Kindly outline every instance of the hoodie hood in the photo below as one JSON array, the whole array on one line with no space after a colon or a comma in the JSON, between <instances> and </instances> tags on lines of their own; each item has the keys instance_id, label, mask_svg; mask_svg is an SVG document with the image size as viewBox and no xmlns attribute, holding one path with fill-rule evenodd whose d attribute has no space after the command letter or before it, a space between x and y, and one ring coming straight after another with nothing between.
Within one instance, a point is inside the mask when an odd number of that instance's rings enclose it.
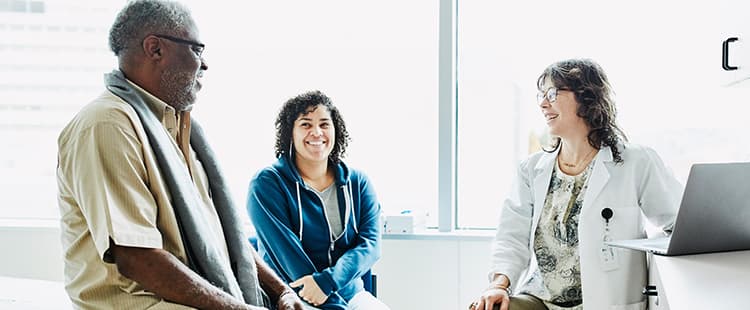
<instances>
[{"instance_id":1,"label":"hoodie hood","mask_svg":"<svg viewBox=\"0 0 750 310\"><path fill-rule=\"evenodd\" d=\"M343 162L339 162L339 164L334 166L330 166L334 171L334 186L339 189L343 194L339 203L344 205L343 212L344 218L341 220L344 227L342 236L333 236L328 217L324 209L323 212L326 218L327 226L331 244L331 249L333 249L333 244L341 238L348 231L347 226L351 224L355 234L359 233L356 219L354 215L354 206L352 198L353 197L350 170ZM299 223L297 234L300 241L303 239L305 217L303 214L303 201L300 188L309 191L315 191L307 186L299 173L292 156L282 156L271 166L280 174L283 179L291 184L294 183L296 188L296 207Z\"/></svg>"},{"instance_id":2,"label":"hoodie hood","mask_svg":"<svg viewBox=\"0 0 750 310\"><path fill-rule=\"evenodd\" d=\"M288 181L293 182L291 183L297 182L302 185L307 186L301 177L295 164L293 155L289 156L281 155L278 159L272 166ZM342 161L335 165L330 163L329 162L329 167L335 168L334 181L337 187L347 184L350 180L350 171L347 165Z\"/></svg>"}]
</instances>

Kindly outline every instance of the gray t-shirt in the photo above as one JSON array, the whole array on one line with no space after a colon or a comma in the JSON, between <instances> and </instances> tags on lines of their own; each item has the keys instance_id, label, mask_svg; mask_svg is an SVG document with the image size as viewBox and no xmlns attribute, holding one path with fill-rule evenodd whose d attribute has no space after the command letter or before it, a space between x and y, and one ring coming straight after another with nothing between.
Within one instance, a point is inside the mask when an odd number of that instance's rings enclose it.
<instances>
[{"instance_id":1,"label":"gray t-shirt","mask_svg":"<svg viewBox=\"0 0 750 310\"><path fill-rule=\"evenodd\" d=\"M327 215L328 219L328 224L335 239L343 232L343 227L341 217L339 210L337 193L335 183L320 192L317 192L321 199Z\"/></svg>"}]
</instances>

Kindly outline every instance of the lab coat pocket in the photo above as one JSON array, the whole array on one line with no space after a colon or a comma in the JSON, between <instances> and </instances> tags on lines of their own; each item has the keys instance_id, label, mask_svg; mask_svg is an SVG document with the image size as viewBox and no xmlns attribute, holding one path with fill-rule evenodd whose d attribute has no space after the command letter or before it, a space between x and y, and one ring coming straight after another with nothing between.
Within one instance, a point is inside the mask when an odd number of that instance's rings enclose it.
<instances>
[{"instance_id":1,"label":"lab coat pocket","mask_svg":"<svg viewBox=\"0 0 750 310\"><path fill-rule=\"evenodd\" d=\"M646 303L644 300L643 302L633 303L634 304L620 305L612 305L608 308L611 310L642 310L646 309Z\"/></svg>"},{"instance_id":2,"label":"lab coat pocket","mask_svg":"<svg viewBox=\"0 0 750 310\"><path fill-rule=\"evenodd\" d=\"M602 214L608 213L606 217L610 219L604 223L602 242L598 251L600 267L603 271L610 272L618 269L624 265L629 266L632 259L630 253L623 253L623 250L611 247L604 244L605 241L636 238L640 219L640 209L636 207L604 207Z\"/></svg>"},{"instance_id":3,"label":"lab coat pocket","mask_svg":"<svg viewBox=\"0 0 750 310\"><path fill-rule=\"evenodd\" d=\"M606 273L610 296L617 296L617 305L610 306L610 309L619 309L628 310L643 309L645 305L640 289L645 285L647 276L645 256L643 252L613 247L604 246L611 257L611 262L603 260L602 268ZM611 240L634 239L643 237L641 226L641 211L639 207L620 207L611 209L613 214L609 224Z\"/></svg>"}]
</instances>

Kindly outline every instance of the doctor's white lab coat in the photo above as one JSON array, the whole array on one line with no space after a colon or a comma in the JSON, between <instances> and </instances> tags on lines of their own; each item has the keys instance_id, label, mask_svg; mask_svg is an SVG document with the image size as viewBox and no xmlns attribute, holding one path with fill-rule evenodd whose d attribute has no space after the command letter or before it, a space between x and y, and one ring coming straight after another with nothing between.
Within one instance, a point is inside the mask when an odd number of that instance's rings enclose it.
<instances>
[{"instance_id":1,"label":"doctor's white lab coat","mask_svg":"<svg viewBox=\"0 0 750 310\"><path fill-rule=\"evenodd\" d=\"M637 251L612 248L615 254L615 260L606 260L602 258L605 221L601 214L603 208L613 209L613 215L609 222L611 240L642 238L646 236L642 221L643 215L654 225L662 229L671 229L682 195L683 187L666 167L655 151L647 147L631 144L620 144L622 163L614 163L611 148L605 147L601 149L595 159L580 213L578 230L582 288L584 309L596 310L603 309L633 310L646 308L646 300L642 294L642 289L647 283L647 268L645 254ZM516 291L538 267L533 250L533 241L550 182L558 151L551 153L540 152L532 155L521 163L512 189L502 208L500 219L493 245L492 266L490 274L501 273L508 275Z\"/></svg>"}]
</instances>

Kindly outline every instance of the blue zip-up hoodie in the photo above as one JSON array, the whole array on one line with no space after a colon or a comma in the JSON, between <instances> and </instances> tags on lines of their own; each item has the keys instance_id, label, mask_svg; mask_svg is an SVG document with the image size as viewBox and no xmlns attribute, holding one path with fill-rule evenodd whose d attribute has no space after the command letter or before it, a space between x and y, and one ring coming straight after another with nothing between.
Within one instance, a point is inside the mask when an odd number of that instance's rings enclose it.
<instances>
[{"instance_id":1,"label":"blue zip-up hoodie","mask_svg":"<svg viewBox=\"0 0 750 310\"><path fill-rule=\"evenodd\" d=\"M273 165L262 170L250 182L247 206L249 214L258 234L259 244L259 253L284 281L289 283L307 275L312 275L318 285L328 298L320 309L347 309L347 301L363 289L362 275L366 273L380 257L380 233L379 217L381 209L369 180L363 173L350 169L342 162L335 166L335 184L339 205L339 211L344 229L340 236L331 236L331 232L320 196L303 182L293 162L286 156L281 156Z\"/></svg>"}]
</instances>

